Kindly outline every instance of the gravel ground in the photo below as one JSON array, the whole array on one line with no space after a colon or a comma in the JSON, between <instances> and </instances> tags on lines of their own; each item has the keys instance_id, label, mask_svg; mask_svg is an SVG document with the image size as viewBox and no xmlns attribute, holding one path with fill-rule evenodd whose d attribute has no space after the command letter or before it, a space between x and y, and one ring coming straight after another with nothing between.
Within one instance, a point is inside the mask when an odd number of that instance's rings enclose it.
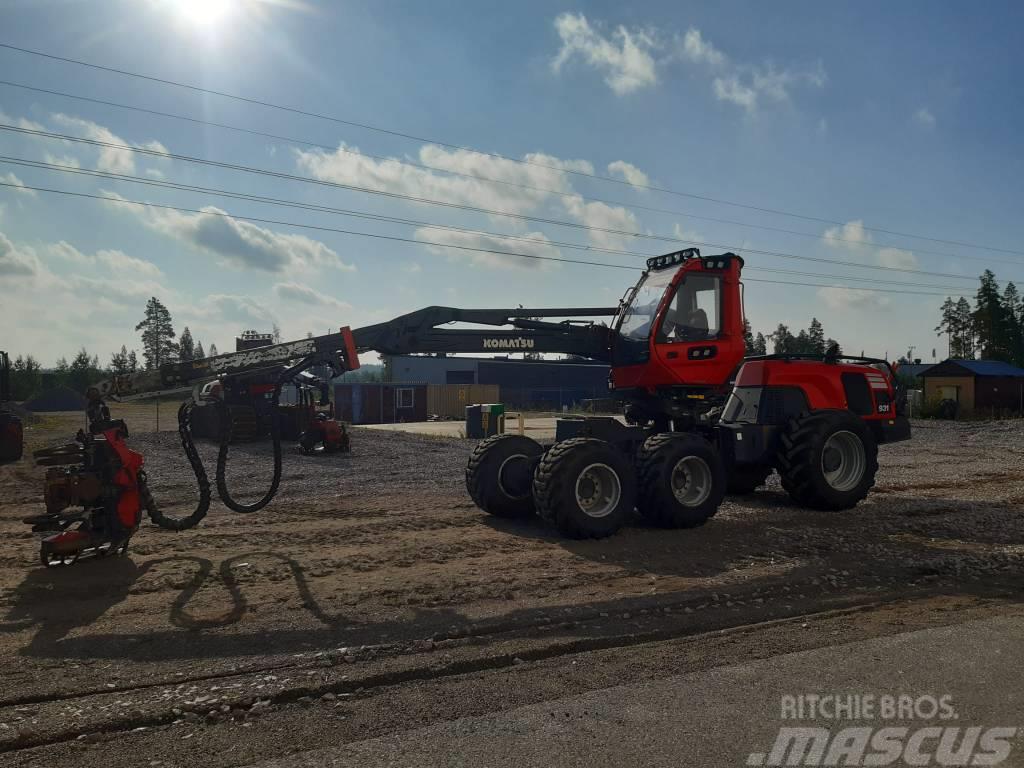
<instances>
[{"instance_id":1,"label":"gravel ground","mask_svg":"<svg viewBox=\"0 0 1024 768\"><path fill-rule=\"evenodd\" d=\"M664 532L638 522L608 540L563 541L538 523L498 521L472 507L461 477L471 444L467 441L355 429L350 455L308 457L287 449L281 494L271 506L253 515L234 514L215 502L206 521L179 535L143 523L128 557L48 570L36 566L37 543L18 521L39 508L41 470L24 463L0 468L0 531L7 541L0 563L0 765L232 765L548 698L611 683L818 644L956 618L1018 593L1024 529L1019 510L1024 494L1024 442L1019 423L919 423L911 442L882 448L877 488L855 511L828 515L793 508L774 479L755 495L727 500L715 518L701 530ZM173 432L134 435L130 443L145 455L153 493L166 512L186 514L195 500L195 487ZM228 481L244 500L259 496L269 480L270 456L266 446L240 446L233 448ZM36 444L67 439L55 428L33 433ZM792 619L808 631L793 637L775 624ZM875 608L909 598L911 608ZM202 447L212 472L214 448ZM700 636L700 644L665 646Z\"/></svg>"}]
</instances>

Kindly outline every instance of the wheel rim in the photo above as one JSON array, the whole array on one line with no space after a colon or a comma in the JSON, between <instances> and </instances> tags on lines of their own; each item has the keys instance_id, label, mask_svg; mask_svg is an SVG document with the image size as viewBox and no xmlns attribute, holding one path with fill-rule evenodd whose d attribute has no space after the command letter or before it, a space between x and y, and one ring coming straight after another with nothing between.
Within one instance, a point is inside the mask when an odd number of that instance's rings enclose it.
<instances>
[{"instance_id":1,"label":"wheel rim","mask_svg":"<svg viewBox=\"0 0 1024 768\"><path fill-rule=\"evenodd\" d=\"M578 476L575 487L576 500L579 507L584 513L593 518L602 518L612 513L618 505L621 497L621 484L617 473L609 465L601 463L595 463L587 466Z\"/></svg>"},{"instance_id":2,"label":"wheel rim","mask_svg":"<svg viewBox=\"0 0 1024 768\"><path fill-rule=\"evenodd\" d=\"M857 435L849 431L840 431L831 435L825 443L822 453L821 464L824 477L829 486L837 491L849 491L858 485L862 478L866 469L866 456L863 444Z\"/></svg>"},{"instance_id":3,"label":"wheel rim","mask_svg":"<svg viewBox=\"0 0 1024 768\"><path fill-rule=\"evenodd\" d=\"M510 499L517 500L524 499L531 495L531 484L532 474L529 467L530 458L524 454L516 454L507 458L501 463L498 473L498 485L501 492Z\"/></svg>"},{"instance_id":4,"label":"wheel rim","mask_svg":"<svg viewBox=\"0 0 1024 768\"><path fill-rule=\"evenodd\" d=\"M704 459L696 456L687 456L679 460L673 468L670 479L672 493L678 502L684 506L691 507L699 506L710 496L712 485L712 473L710 467Z\"/></svg>"}]
</instances>

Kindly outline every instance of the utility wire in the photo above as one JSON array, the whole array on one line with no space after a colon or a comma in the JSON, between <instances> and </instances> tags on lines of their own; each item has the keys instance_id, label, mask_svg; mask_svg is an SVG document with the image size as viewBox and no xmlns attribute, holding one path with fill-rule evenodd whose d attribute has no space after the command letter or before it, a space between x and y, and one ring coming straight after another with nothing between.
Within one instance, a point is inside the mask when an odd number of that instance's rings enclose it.
<instances>
[{"instance_id":1,"label":"utility wire","mask_svg":"<svg viewBox=\"0 0 1024 768\"><path fill-rule=\"evenodd\" d=\"M297 108L172 80L70 58L0 42L0 48L51 60L171 86L227 99L367 130L424 143L428 143L520 164L539 167L558 172L646 190L764 213L826 224L842 226L845 222L743 203L646 184L637 184L608 176L571 169L480 150L468 146L435 140L413 134ZM971 247L989 251L1014 255L1024 255L1024 251L1002 248L875 227L864 227L865 231L962 247Z\"/></svg>"},{"instance_id":2,"label":"utility wire","mask_svg":"<svg viewBox=\"0 0 1024 768\"><path fill-rule=\"evenodd\" d=\"M599 232L619 236L746 252L782 258L843 265L859 268L946 277L964 280L974 280L967 276L890 266L868 265L850 261L804 256L785 252L746 248L739 246L680 238L671 236L587 225L563 220L520 214L410 195L286 173L129 145L38 130L0 123L0 130L64 141L117 149L131 152L264 176L335 188L461 210L553 225L591 232ZM989 263L999 259L986 259ZM1006 262L1019 266L1019 262Z\"/></svg>"},{"instance_id":3,"label":"utility wire","mask_svg":"<svg viewBox=\"0 0 1024 768\"><path fill-rule=\"evenodd\" d=\"M452 176L538 192L555 196L622 207L632 210L649 212L803 237L817 240L821 238L820 234L709 216L610 199L589 196L460 171L400 158L373 154L342 146L331 146L309 140L275 134L244 127L95 98L53 90L0 79L0 85L94 104L122 109L265 138L307 146L331 152L340 152L381 162L392 162L411 168L448 174ZM869 240L848 238L829 234L828 241L868 246L883 247ZM955 259L962 258L960 254L918 248L914 248L914 253Z\"/></svg>"},{"instance_id":4,"label":"utility wire","mask_svg":"<svg viewBox=\"0 0 1024 768\"><path fill-rule=\"evenodd\" d=\"M519 241L538 246L550 246L636 257L644 259L661 254L616 249L552 240L544 240L523 236L498 233L452 225L444 225L425 221L332 207L214 188L148 178L108 171L0 155L0 163L10 165L132 183L152 187L205 194L266 204L424 228L457 232L493 238ZM914 283L848 275L835 275L758 266L749 268L760 271L820 278L826 278L918 288L926 288L957 292L964 288Z\"/></svg>"},{"instance_id":5,"label":"utility wire","mask_svg":"<svg viewBox=\"0 0 1024 768\"><path fill-rule=\"evenodd\" d=\"M487 248L475 247L330 227L249 216L234 215L223 212L167 205L127 199L119 196L115 197L6 182L0 182L0 186L21 190L28 190L72 197L92 199L119 205L131 205L147 208L153 208L235 220L283 226L413 244L423 246L448 248L464 251L509 256L540 261L548 261L622 270L635 271L644 267L550 256L544 256ZM930 296L946 296L947 292L912 291L880 288L864 288L842 285L771 280L759 278L745 278L746 281L782 284L794 286L840 289L844 290Z\"/></svg>"}]
</instances>

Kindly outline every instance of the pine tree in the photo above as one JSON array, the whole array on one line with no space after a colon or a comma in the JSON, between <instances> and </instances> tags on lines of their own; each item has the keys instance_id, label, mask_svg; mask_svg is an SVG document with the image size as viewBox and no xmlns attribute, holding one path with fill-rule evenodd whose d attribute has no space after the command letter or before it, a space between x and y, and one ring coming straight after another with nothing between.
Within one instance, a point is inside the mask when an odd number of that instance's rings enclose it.
<instances>
[{"instance_id":1,"label":"pine tree","mask_svg":"<svg viewBox=\"0 0 1024 768\"><path fill-rule=\"evenodd\" d=\"M205 352L201 341L197 340L195 347L195 359L202 359L206 357L206 353Z\"/></svg>"},{"instance_id":2,"label":"pine tree","mask_svg":"<svg viewBox=\"0 0 1024 768\"><path fill-rule=\"evenodd\" d=\"M953 357L963 359L974 359L977 335L975 322L969 302L966 298L960 297L955 307L955 341L953 351Z\"/></svg>"},{"instance_id":3,"label":"pine tree","mask_svg":"<svg viewBox=\"0 0 1024 768\"><path fill-rule=\"evenodd\" d=\"M120 376L129 373L128 352L124 344L120 351L112 354L109 368L111 373L116 376Z\"/></svg>"},{"instance_id":4,"label":"pine tree","mask_svg":"<svg viewBox=\"0 0 1024 768\"><path fill-rule=\"evenodd\" d=\"M136 372L139 368L138 360L137 355L134 349L128 353L127 362L128 372L132 373Z\"/></svg>"},{"instance_id":5,"label":"pine tree","mask_svg":"<svg viewBox=\"0 0 1024 768\"><path fill-rule=\"evenodd\" d=\"M811 351L811 344L808 332L805 330L801 329L795 338L793 352L800 354L809 354Z\"/></svg>"},{"instance_id":6,"label":"pine tree","mask_svg":"<svg viewBox=\"0 0 1024 768\"><path fill-rule=\"evenodd\" d=\"M940 322L934 329L938 336L945 334L947 338L948 357L953 357L954 341L957 331L957 307L951 297L947 297L940 308Z\"/></svg>"},{"instance_id":7,"label":"pine tree","mask_svg":"<svg viewBox=\"0 0 1024 768\"><path fill-rule=\"evenodd\" d=\"M215 343L211 343L209 351L209 357L214 357L219 354Z\"/></svg>"},{"instance_id":8,"label":"pine tree","mask_svg":"<svg viewBox=\"0 0 1024 768\"><path fill-rule=\"evenodd\" d=\"M11 395L14 400L26 400L32 397L38 390L41 384L41 365L31 354L24 357L19 355L11 367Z\"/></svg>"},{"instance_id":9,"label":"pine tree","mask_svg":"<svg viewBox=\"0 0 1024 768\"><path fill-rule=\"evenodd\" d=\"M1015 285L1012 281L1007 283L1003 293L1002 300L1005 327L1003 332L1007 342L1008 359L1018 365L1024 362L1024 331L1022 325L1024 310L1021 305L1021 298Z\"/></svg>"},{"instance_id":10,"label":"pine tree","mask_svg":"<svg viewBox=\"0 0 1024 768\"><path fill-rule=\"evenodd\" d=\"M834 346L835 346L837 354L842 354L842 349L838 342L831 338L825 340L826 352Z\"/></svg>"},{"instance_id":11,"label":"pine tree","mask_svg":"<svg viewBox=\"0 0 1024 768\"><path fill-rule=\"evenodd\" d=\"M976 307L973 315L977 344L981 351L982 359L1007 359L1007 341L1005 334L1007 323L998 285L991 270L985 270L980 279L981 284L976 295Z\"/></svg>"},{"instance_id":12,"label":"pine tree","mask_svg":"<svg viewBox=\"0 0 1024 768\"><path fill-rule=\"evenodd\" d=\"M810 347L810 352L816 354L824 354L826 350L826 346L825 337L822 325L815 316L811 322L808 331L808 335Z\"/></svg>"},{"instance_id":13,"label":"pine tree","mask_svg":"<svg viewBox=\"0 0 1024 768\"><path fill-rule=\"evenodd\" d=\"M146 306L144 319L136 326L135 331L142 331L143 355L145 359L147 369L153 369L174 360L177 349L174 340L176 335L172 325L172 320L169 310L155 297L151 297Z\"/></svg>"},{"instance_id":14,"label":"pine tree","mask_svg":"<svg viewBox=\"0 0 1024 768\"><path fill-rule=\"evenodd\" d=\"M773 353L780 354L793 353L796 341L786 324L780 323L775 331L771 336L773 343Z\"/></svg>"},{"instance_id":15,"label":"pine tree","mask_svg":"<svg viewBox=\"0 0 1024 768\"><path fill-rule=\"evenodd\" d=\"M94 360L83 346L76 355L69 367L67 384L77 391L84 393L88 386L100 377L99 365L94 365Z\"/></svg>"},{"instance_id":16,"label":"pine tree","mask_svg":"<svg viewBox=\"0 0 1024 768\"><path fill-rule=\"evenodd\" d=\"M195 357L195 344L188 326L185 326L179 338L178 344L179 358L182 361L192 361Z\"/></svg>"},{"instance_id":17,"label":"pine tree","mask_svg":"<svg viewBox=\"0 0 1024 768\"><path fill-rule=\"evenodd\" d=\"M754 340L753 347L753 355L767 355L767 341L763 333L758 332Z\"/></svg>"},{"instance_id":18,"label":"pine tree","mask_svg":"<svg viewBox=\"0 0 1024 768\"><path fill-rule=\"evenodd\" d=\"M745 354L750 355L757 354L754 350L754 339L749 321L744 317L744 326L743 335L745 346Z\"/></svg>"}]
</instances>

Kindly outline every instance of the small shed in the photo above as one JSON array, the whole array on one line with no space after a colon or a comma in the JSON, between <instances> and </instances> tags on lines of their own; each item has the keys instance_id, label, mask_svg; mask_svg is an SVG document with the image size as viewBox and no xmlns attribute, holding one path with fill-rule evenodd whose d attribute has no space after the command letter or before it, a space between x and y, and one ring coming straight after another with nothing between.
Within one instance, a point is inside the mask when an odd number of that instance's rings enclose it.
<instances>
[{"instance_id":1,"label":"small shed","mask_svg":"<svg viewBox=\"0 0 1024 768\"><path fill-rule=\"evenodd\" d=\"M989 411L1005 411L1024 412L1024 370L1006 362L993 360L956 360L950 359L932 366L920 374L925 383L925 397L926 401L953 400L958 403L960 412L966 414Z\"/></svg>"},{"instance_id":2,"label":"small shed","mask_svg":"<svg viewBox=\"0 0 1024 768\"><path fill-rule=\"evenodd\" d=\"M427 384L418 384L351 383L353 384L336 384L334 388L336 416L343 421L355 424L383 424L427 421Z\"/></svg>"}]
</instances>

